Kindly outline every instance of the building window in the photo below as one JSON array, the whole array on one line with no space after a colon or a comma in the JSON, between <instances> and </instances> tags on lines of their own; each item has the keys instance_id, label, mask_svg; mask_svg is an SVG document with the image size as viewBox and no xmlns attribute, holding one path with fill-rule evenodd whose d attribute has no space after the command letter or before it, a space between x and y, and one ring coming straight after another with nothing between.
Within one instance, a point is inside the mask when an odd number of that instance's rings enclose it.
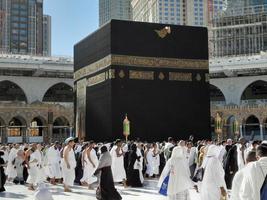
<instances>
[{"instance_id":1,"label":"building window","mask_svg":"<svg viewBox=\"0 0 267 200\"><path fill-rule=\"evenodd\" d=\"M12 21L19 21L19 17L15 16L12 16Z\"/></svg>"},{"instance_id":2,"label":"building window","mask_svg":"<svg viewBox=\"0 0 267 200\"><path fill-rule=\"evenodd\" d=\"M13 4L12 7L16 9L19 9L19 4Z\"/></svg>"},{"instance_id":3,"label":"building window","mask_svg":"<svg viewBox=\"0 0 267 200\"><path fill-rule=\"evenodd\" d=\"M19 15L19 10L15 9L12 10L12 15Z\"/></svg>"},{"instance_id":4,"label":"building window","mask_svg":"<svg viewBox=\"0 0 267 200\"><path fill-rule=\"evenodd\" d=\"M14 23L13 21L12 26L12 27L17 28L19 27L19 24L18 23Z\"/></svg>"},{"instance_id":5,"label":"building window","mask_svg":"<svg viewBox=\"0 0 267 200\"><path fill-rule=\"evenodd\" d=\"M26 5L20 5L20 9L23 10L27 10L27 9Z\"/></svg>"},{"instance_id":6,"label":"building window","mask_svg":"<svg viewBox=\"0 0 267 200\"><path fill-rule=\"evenodd\" d=\"M12 29L12 34L18 34L19 30L18 32L18 29Z\"/></svg>"},{"instance_id":7,"label":"building window","mask_svg":"<svg viewBox=\"0 0 267 200\"><path fill-rule=\"evenodd\" d=\"M27 16L28 12L27 14L27 11L21 11L20 14L26 16Z\"/></svg>"},{"instance_id":8,"label":"building window","mask_svg":"<svg viewBox=\"0 0 267 200\"><path fill-rule=\"evenodd\" d=\"M27 18L25 17L20 17L20 21L25 22L27 21Z\"/></svg>"},{"instance_id":9,"label":"building window","mask_svg":"<svg viewBox=\"0 0 267 200\"><path fill-rule=\"evenodd\" d=\"M20 23L20 28L27 28L27 24L23 23Z\"/></svg>"},{"instance_id":10,"label":"building window","mask_svg":"<svg viewBox=\"0 0 267 200\"><path fill-rule=\"evenodd\" d=\"M18 40L18 35L12 34L12 40Z\"/></svg>"},{"instance_id":11,"label":"building window","mask_svg":"<svg viewBox=\"0 0 267 200\"><path fill-rule=\"evenodd\" d=\"M27 33L27 31L25 30L20 30L20 35L26 35Z\"/></svg>"}]
</instances>

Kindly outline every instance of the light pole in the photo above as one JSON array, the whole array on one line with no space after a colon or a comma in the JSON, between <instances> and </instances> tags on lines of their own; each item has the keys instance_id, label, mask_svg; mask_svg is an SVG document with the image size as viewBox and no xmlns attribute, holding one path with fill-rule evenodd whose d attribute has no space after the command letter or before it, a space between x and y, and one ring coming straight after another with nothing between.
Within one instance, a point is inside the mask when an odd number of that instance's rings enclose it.
<instances>
[{"instance_id":1,"label":"light pole","mask_svg":"<svg viewBox=\"0 0 267 200\"><path fill-rule=\"evenodd\" d=\"M235 140L238 141L239 135L239 122L235 119L233 123L233 131L235 136Z\"/></svg>"},{"instance_id":2,"label":"light pole","mask_svg":"<svg viewBox=\"0 0 267 200\"><path fill-rule=\"evenodd\" d=\"M260 124L260 134L261 140L264 140L263 130L263 126L264 125Z\"/></svg>"},{"instance_id":3,"label":"light pole","mask_svg":"<svg viewBox=\"0 0 267 200\"><path fill-rule=\"evenodd\" d=\"M217 135L217 141L218 143L222 141L222 136L223 130L222 132L223 125L223 121L220 115L218 114L220 113L217 113L215 119L215 132Z\"/></svg>"},{"instance_id":4,"label":"light pole","mask_svg":"<svg viewBox=\"0 0 267 200\"><path fill-rule=\"evenodd\" d=\"M123 135L124 135L126 139L126 143L128 141L128 137L130 134L130 122L127 117L127 113L125 116L125 119L123 121Z\"/></svg>"}]
</instances>

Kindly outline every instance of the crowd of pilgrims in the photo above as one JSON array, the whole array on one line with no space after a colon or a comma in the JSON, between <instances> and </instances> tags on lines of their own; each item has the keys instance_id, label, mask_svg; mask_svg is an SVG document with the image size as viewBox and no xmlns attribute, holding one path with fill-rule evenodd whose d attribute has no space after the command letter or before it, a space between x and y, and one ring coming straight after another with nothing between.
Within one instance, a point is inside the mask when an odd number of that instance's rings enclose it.
<instances>
[{"instance_id":1,"label":"crowd of pilgrims","mask_svg":"<svg viewBox=\"0 0 267 200\"><path fill-rule=\"evenodd\" d=\"M35 190L40 183L49 182L54 185L63 183L65 192L71 192L71 188L75 183L91 190L96 189L96 199L107 200L118 200L122 199L115 187L114 183L123 184L124 187L143 187L144 183L144 179L151 179L158 180L158 187L161 188L168 176L166 194L170 200L190 200L189 191L194 189L200 194L201 200L221 200L225 199L238 200L257 200L264 199L264 187L267 182L266 176L267 172L267 141L247 141L241 137L236 143L229 139L220 143L205 140L194 143L191 141L176 141L172 138L168 138L167 142L159 143L151 143L136 141L130 141L126 142L119 139L112 143L95 143L94 141L84 142L75 142L75 139L70 137L66 139L65 143L61 144L57 142L49 145L33 144L12 144L0 146L0 192L6 191L4 187L5 182L17 184L27 185L29 190Z\"/></svg>"}]
</instances>

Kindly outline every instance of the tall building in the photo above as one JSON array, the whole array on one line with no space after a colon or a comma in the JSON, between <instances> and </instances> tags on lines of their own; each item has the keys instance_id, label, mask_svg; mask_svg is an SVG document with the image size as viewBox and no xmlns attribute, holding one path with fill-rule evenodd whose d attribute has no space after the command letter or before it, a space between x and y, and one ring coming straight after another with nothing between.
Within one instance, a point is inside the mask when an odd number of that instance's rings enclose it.
<instances>
[{"instance_id":1,"label":"tall building","mask_svg":"<svg viewBox=\"0 0 267 200\"><path fill-rule=\"evenodd\" d=\"M267 51L267 5L264 0L262 4L257 4L258 1L238 1L228 1L228 6L226 11L222 15L218 17L213 19L213 25L212 29L213 35L212 39L213 53L212 57L234 56L251 55L258 54L262 51Z\"/></svg>"},{"instance_id":2,"label":"tall building","mask_svg":"<svg viewBox=\"0 0 267 200\"><path fill-rule=\"evenodd\" d=\"M208 21L209 27L212 23L212 19L215 18L224 11L226 10L227 6L227 0L207 0L208 12Z\"/></svg>"},{"instance_id":3,"label":"tall building","mask_svg":"<svg viewBox=\"0 0 267 200\"><path fill-rule=\"evenodd\" d=\"M267 4L267 0L227 0L227 3L230 8L237 7L235 6L243 7L254 6L258 5Z\"/></svg>"},{"instance_id":4,"label":"tall building","mask_svg":"<svg viewBox=\"0 0 267 200\"><path fill-rule=\"evenodd\" d=\"M0 51L4 53L24 54L39 55L43 55L44 48L43 45L43 0L0 0L0 28L1 32L0 43ZM51 33L45 33L45 35L49 35ZM51 28L46 30L51 31Z\"/></svg>"},{"instance_id":5,"label":"tall building","mask_svg":"<svg viewBox=\"0 0 267 200\"><path fill-rule=\"evenodd\" d=\"M265 7L266 10L267 8L267 0L227 0L227 12L229 16L229 14L236 15L245 15L247 13L247 9L249 9L251 13L252 10L250 9L253 9L253 12L258 12L258 10L257 10L260 5ZM244 9L239 9L242 8Z\"/></svg>"},{"instance_id":6,"label":"tall building","mask_svg":"<svg viewBox=\"0 0 267 200\"><path fill-rule=\"evenodd\" d=\"M225 0L153 0L155 1L147 0L132 0L131 3L132 4L133 20L136 21L151 22L160 23L179 24L183 25L202 26L208 26L210 20L217 11L223 10L225 3L224 5Z\"/></svg>"},{"instance_id":7,"label":"tall building","mask_svg":"<svg viewBox=\"0 0 267 200\"><path fill-rule=\"evenodd\" d=\"M43 55L46 56L51 56L51 16L47 15L44 15L43 18Z\"/></svg>"},{"instance_id":8,"label":"tall building","mask_svg":"<svg viewBox=\"0 0 267 200\"><path fill-rule=\"evenodd\" d=\"M106 23L112 19L130 20L132 19L131 6L131 0L99 0L99 26L101 26Z\"/></svg>"},{"instance_id":9,"label":"tall building","mask_svg":"<svg viewBox=\"0 0 267 200\"><path fill-rule=\"evenodd\" d=\"M4 33L5 35L4 30L4 26L5 20L4 22L5 17L5 13L1 10L0 11L0 47L2 47L4 43L3 38ZM0 9L2 7L2 3L0 0ZM1 52L1 48L0 50Z\"/></svg>"},{"instance_id":10,"label":"tall building","mask_svg":"<svg viewBox=\"0 0 267 200\"><path fill-rule=\"evenodd\" d=\"M10 27L7 22L10 21L10 10L11 4L10 6L10 1L6 0L0 0L0 52L9 52L10 48L9 42L10 34L8 34L10 31Z\"/></svg>"}]
</instances>

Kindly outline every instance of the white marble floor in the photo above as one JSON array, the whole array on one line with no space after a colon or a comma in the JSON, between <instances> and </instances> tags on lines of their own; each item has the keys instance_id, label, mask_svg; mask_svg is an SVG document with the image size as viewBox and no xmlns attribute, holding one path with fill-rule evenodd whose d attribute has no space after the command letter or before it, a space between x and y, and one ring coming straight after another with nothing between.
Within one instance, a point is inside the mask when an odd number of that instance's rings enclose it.
<instances>
[{"instance_id":1,"label":"white marble floor","mask_svg":"<svg viewBox=\"0 0 267 200\"><path fill-rule=\"evenodd\" d=\"M126 189L119 185L115 185L124 200L167 200L167 198L161 195L159 195L156 186L157 183L156 180L149 180L145 182L145 187L141 188L126 188ZM54 200L95 200L95 191L91 190L92 191L88 190L84 187L78 186L73 186L73 193L67 193L63 192L63 188L62 185L52 186L48 183L49 190L52 192ZM6 192L0 194L0 200L13 200L17 199L28 200L34 200L34 192L28 190L26 186L19 185L15 185L7 182L6 188ZM191 200L200 200L199 196L193 189L190 193L191 197Z\"/></svg>"}]
</instances>

